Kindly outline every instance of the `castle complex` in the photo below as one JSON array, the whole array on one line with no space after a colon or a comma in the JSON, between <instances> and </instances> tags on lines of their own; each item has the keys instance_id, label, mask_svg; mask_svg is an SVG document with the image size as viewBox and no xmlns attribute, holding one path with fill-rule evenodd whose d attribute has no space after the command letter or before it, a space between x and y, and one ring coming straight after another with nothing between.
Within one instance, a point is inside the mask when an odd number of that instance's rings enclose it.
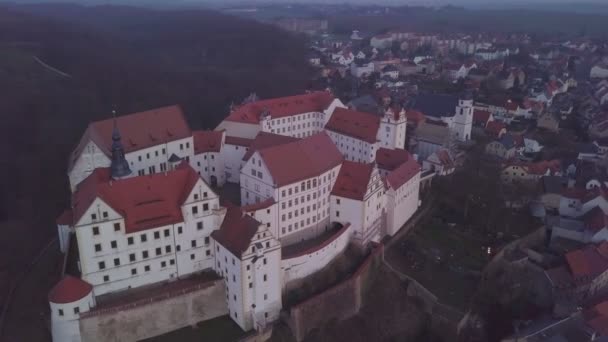
<instances>
[{"instance_id":1,"label":"castle complex","mask_svg":"<svg viewBox=\"0 0 608 342\"><path fill-rule=\"evenodd\" d=\"M410 219L420 205L419 195L421 166L405 148L407 119L403 108L389 105L382 116L350 110L329 92L314 92L301 95L265 100L252 96L235 108L214 131L191 131L179 106L166 107L91 123L70 157L68 175L72 192L71 206L57 219L61 251L77 254L79 275L65 276L49 293L53 341L84 341L79 320L97 310L106 297L174 282L204 273L213 273L224 282L226 313L245 331L262 329L279 318L283 294L290 285L324 268L351 243L365 250L372 243L394 234ZM459 138L469 139L471 105L465 100L459 102L453 126ZM240 186L240 203L219 197L219 192L229 182Z\"/></svg>"}]
</instances>

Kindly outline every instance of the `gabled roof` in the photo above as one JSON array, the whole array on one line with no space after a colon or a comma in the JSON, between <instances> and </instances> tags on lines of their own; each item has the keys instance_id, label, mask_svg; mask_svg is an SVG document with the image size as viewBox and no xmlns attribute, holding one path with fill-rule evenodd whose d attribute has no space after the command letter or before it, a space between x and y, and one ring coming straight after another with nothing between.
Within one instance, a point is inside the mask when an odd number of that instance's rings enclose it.
<instances>
[{"instance_id":1,"label":"gabled roof","mask_svg":"<svg viewBox=\"0 0 608 342\"><path fill-rule=\"evenodd\" d=\"M241 105L232 112L229 115L225 120L228 121L258 124L260 120L262 113L266 111L270 114L272 118L277 118L312 112L322 112L327 109L334 99L334 97L331 93L323 91L318 91L305 94L257 101Z\"/></svg>"},{"instance_id":2,"label":"gabled roof","mask_svg":"<svg viewBox=\"0 0 608 342\"><path fill-rule=\"evenodd\" d=\"M125 221L125 230L127 234L161 226L177 223L183 221L181 206L200 178L194 170L186 163L182 163L173 171L129 178L120 180L111 180L108 168L97 168L79 185L73 195L72 202L74 214L74 222L78 222L96 198L99 198L122 216Z\"/></svg>"},{"instance_id":3,"label":"gabled roof","mask_svg":"<svg viewBox=\"0 0 608 342\"><path fill-rule=\"evenodd\" d=\"M608 216L605 215L603 211L600 207L596 207L591 210L583 215L583 219L585 226L586 230L592 233L596 233L602 229L608 227Z\"/></svg>"},{"instance_id":4,"label":"gabled roof","mask_svg":"<svg viewBox=\"0 0 608 342\"><path fill-rule=\"evenodd\" d=\"M242 160L247 162L254 152L268 147L275 146L292 142L299 140L300 139L292 137L271 133L263 132L259 132L253 140L249 146L249 149L243 157Z\"/></svg>"},{"instance_id":5,"label":"gabled roof","mask_svg":"<svg viewBox=\"0 0 608 342\"><path fill-rule=\"evenodd\" d=\"M219 230L213 231L211 235L215 241L216 241L231 252L231 253L240 258L245 250L246 251L250 244L261 223L250 216L245 214L239 207L233 206L229 206Z\"/></svg>"},{"instance_id":6,"label":"gabled roof","mask_svg":"<svg viewBox=\"0 0 608 342\"><path fill-rule=\"evenodd\" d=\"M116 118L117 124L121 134L125 153L131 152L185 138L192 135L192 133L179 106L175 105L121 116ZM89 125L76 148L72 153L69 164L69 170L71 170L75 162L89 142L93 141L107 156L111 156L112 135L114 119L108 119L94 122Z\"/></svg>"},{"instance_id":7,"label":"gabled roof","mask_svg":"<svg viewBox=\"0 0 608 342\"><path fill-rule=\"evenodd\" d=\"M388 173L386 177L386 182L389 187L394 189L398 189L412 178L421 171L421 168L417 161L410 157L406 162L402 164L396 169Z\"/></svg>"},{"instance_id":8,"label":"gabled roof","mask_svg":"<svg viewBox=\"0 0 608 342\"><path fill-rule=\"evenodd\" d=\"M454 117L459 98L456 96L444 94L424 94L424 93L416 96L413 101L412 108L420 111L427 116L431 116L436 118L445 117Z\"/></svg>"},{"instance_id":9,"label":"gabled roof","mask_svg":"<svg viewBox=\"0 0 608 342\"><path fill-rule=\"evenodd\" d=\"M81 299L88 295L93 289L92 285L74 276L67 275L57 283L51 290L48 295L48 300L53 303L60 304L72 303Z\"/></svg>"},{"instance_id":10,"label":"gabled roof","mask_svg":"<svg viewBox=\"0 0 608 342\"><path fill-rule=\"evenodd\" d=\"M475 109L473 113L473 120L474 124L486 126L489 122L488 122L492 114L488 111Z\"/></svg>"},{"instance_id":11,"label":"gabled roof","mask_svg":"<svg viewBox=\"0 0 608 342\"><path fill-rule=\"evenodd\" d=\"M67 209L62 212L62 214L56 219L56 223L59 225L63 225L72 226L73 224L73 213L71 209Z\"/></svg>"},{"instance_id":12,"label":"gabled roof","mask_svg":"<svg viewBox=\"0 0 608 342\"><path fill-rule=\"evenodd\" d=\"M193 136L194 150L195 154L205 153L210 152L220 152L224 131L204 131L201 130L197 131L193 131Z\"/></svg>"},{"instance_id":13,"label":"gabled roof","mask_svg":"<svg viewBox=\"0 0 608 342\"><path fill-rule=\"evenodd\" d=\"M380 125L380 119L378 116L363 112L356 111L343 108L336 108L327 124L326 124L325 129L374 144L377 140L377 136Z\"/></svg>"},{"instance_id":14,"label":"gabled roof","mask_svg":"<svg viewBox=\"0 0 608 342\"><path fill-rule=\"evenodd\" d=\"M402 149L395 149L379 148L376 153L376 162L379 168L385 170L392 171L394 170L404 163L413 158L410 153L406 150Z\"/></svg>"},{"instance_id":15,"label":"gabled roof","mask_svg":"<svg viewBox=\"0 0 608 342\"><path fill-rule=\"evenodd\" d=\"M455 162L450 152L446 149L439 149L433 153L437 158L438 162L445 168L450 169L455 167Z\"/></svg>"},{"instance_id":16,"label":"gabled roof","mask_svg":"<svg viewBox=\"0 0 608 342\"><path fill-rule=\"evenodd\" d=\"M604 242L597 246L593 245L588 245L581 249L567 253L565 257L571 272L574 278L589 277L594 277L608 270L608 242Z\"/></svg>"},{"instance_id":17,"label":"gabled roof","mask_svg":"<svg viewBox=\"0 0 608 342\"><path fill-rule=\"evenodd\" d=\"M342 162L342 155L329 137L326 132L321 132L305 138L291 143L274 146L259 150L259 153L277 186L282 186L319 175L341 164Z\"/></svg>"},{"instance_id":18,"label":"gabled roof","mask_svg":"<svg viewBox=\"0 0 608 342\"><path fill-rule=\"evenodd\" d=\"M331 193L333 195L360 201L364 199L367 191L371 176L373 172L374 166L373 164L368 164L348 161L344 161L341 168Z\"/></svg>"}]
</instances>

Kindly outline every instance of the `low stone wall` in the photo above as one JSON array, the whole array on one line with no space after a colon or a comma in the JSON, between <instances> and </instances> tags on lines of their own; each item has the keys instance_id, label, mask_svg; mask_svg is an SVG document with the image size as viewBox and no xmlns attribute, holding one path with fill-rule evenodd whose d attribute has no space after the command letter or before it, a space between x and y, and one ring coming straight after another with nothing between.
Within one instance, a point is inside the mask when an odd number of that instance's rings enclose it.
<instances>
[{"instance_id":1,"label":"low stone wall","mask_svg":"<svg viewBox=\"0 0 608 342\"><path fill-rule=\"evenodd\" d=\"M321 326L331 319L344 320L358 313L363 304L364 295L369 288L374 270L378 268L382 262L384 249L383 245L376 244L369 255L352 276L325 291L310 298L292 307L289 312L284 318L292 331L297 341L302 341L310 331Z\"/></svg>"},{"instance_id":2,"label":"low stone wall","mask_svg":"<svg viewBox=\"0 0 608 342\"><path fill-rule=\"evenodd\" d=\"M104 310L92 311L81 315L80 326L82 341L136 341L156 336L200 322L229 314L225 299L226 294L224 280L215 280L152 300L148 300Z\"/></svg>"}]
</instances>

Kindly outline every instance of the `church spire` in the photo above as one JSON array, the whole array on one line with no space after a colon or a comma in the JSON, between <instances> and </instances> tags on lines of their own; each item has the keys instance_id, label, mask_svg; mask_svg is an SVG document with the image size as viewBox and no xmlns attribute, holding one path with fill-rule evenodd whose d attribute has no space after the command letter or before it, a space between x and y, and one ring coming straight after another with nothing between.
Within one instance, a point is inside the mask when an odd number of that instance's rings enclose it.
<instances>
[{"instance_id":1,"label":"church spire","mask_svg":"<svg viewBox=\"0 0 608 342\"><path fill-rule=\"evenodd\" d=\"M118 128L116 116L116 111L114 110L112 111L113 117L112 146L111 176L114 179L121 179L130 176L132 172L131 171L128 163L125 158L125 154L121 139L120 133Z\"/></svg>"}]
</instances>

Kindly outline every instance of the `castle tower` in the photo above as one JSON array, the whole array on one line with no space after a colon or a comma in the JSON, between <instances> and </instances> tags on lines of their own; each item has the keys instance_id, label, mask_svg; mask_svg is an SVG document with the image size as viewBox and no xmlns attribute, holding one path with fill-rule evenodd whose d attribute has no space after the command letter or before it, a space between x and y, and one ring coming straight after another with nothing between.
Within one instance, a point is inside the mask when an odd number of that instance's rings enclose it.
<instances>
[{"instance_id":1,"label":"castle tower","mask_svg":"<svg viewBox=\"0 0 608 342\"><path fill-rule=\"evenodd\" d=\"M67 275L56 284L50 292L48 296L51 314L51 332L53 341L80 341L81 339L79 324L80 314L87 312L96 305L92 286L88 283L78 278Z\"/></svg>"},{"instance_id":2,"label":"castle tower","mask_svg":"<svg viewBox=\"0 0 608 342\"><path fill-rule=\"evenodd\" d=\"M387 108L380 122L380 127L377 138L381 143L381 147L392 149L404 149L405 147L407 122L406 114L404 108L398 104L394 104Z\"/></svg>"},{"instance_id":3,"label":"castle tower","mask_svg":"<svg viewBox=\"0 0 608 342\"><path fill-rule=\"evenodd\" d=\"M113 179L122 179L130 176L132 172L126 159L125 158L125 154L121 139L120 133L118 129L117 122L115 115L115 112L113 112L114 116L114 126L112 136L112 150L111 171L111 175Z\"/></svg>"},{"instance_id":4,"label":"castle tower","mask_svg":"<svg viewBox=\"0 0 608 342\"><path fill-rule=\"evenodd\" d=\"M456 113L454 119L453 131L456 138L459 141L465 142L471 139L471 134L473 118L473 98L471 92L466 92L459 100L456 109Z\"/></svg>"}]
</instances>

